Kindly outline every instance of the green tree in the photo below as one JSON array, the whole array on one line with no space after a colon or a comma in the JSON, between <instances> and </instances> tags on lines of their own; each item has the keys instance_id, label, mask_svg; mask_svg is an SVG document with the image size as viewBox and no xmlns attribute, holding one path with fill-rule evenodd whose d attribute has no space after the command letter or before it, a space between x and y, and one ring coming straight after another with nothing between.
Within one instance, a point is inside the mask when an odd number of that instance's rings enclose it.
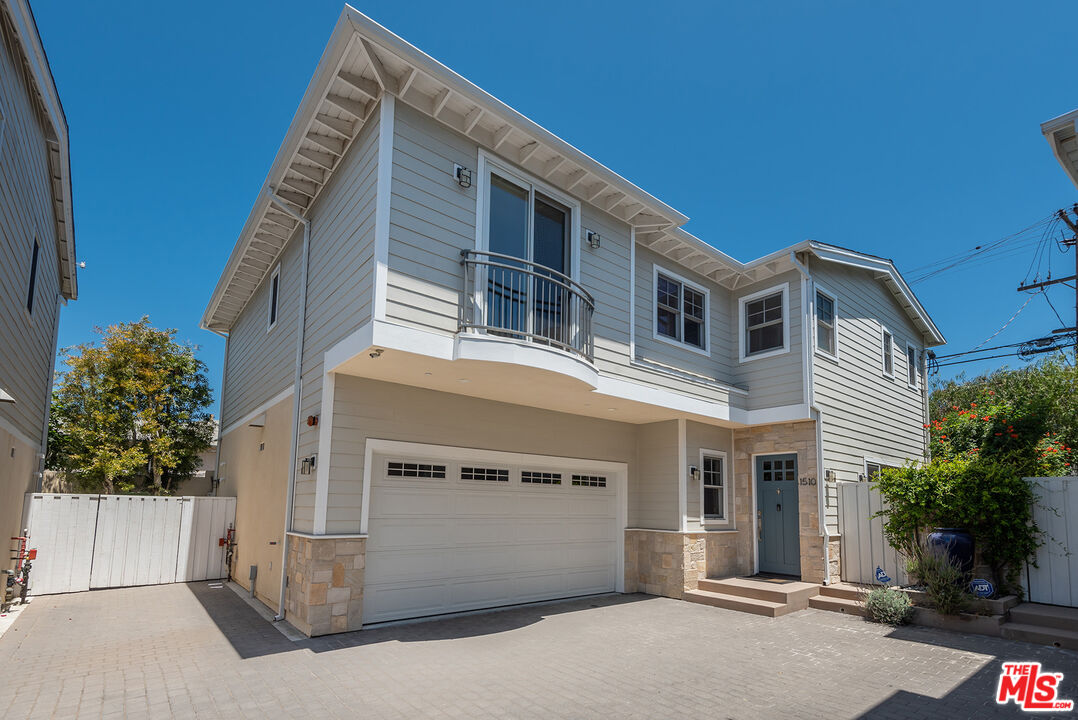
<instances>
[{"instance_id":1,"label":"green tree","mask_svg":"<svg viewBox=\"0 0 1078 720\"><path fill-rule=\"evenodd\" d=\"M63 350L63 360L68 368L61 372L53 397L49 434L51 447L46 461L50 469L65 470L84 490L110 493L149 490L156 494L168 494L176 481L190 476L199 466L198 454L209 446L214 430L214 422L207 410L212 401L204 364L194 356L194 347L176 342L176 330L156 330L145 316L140 321L109 326L106 330L96 329L102 337L100 344L88 343Z\"/></svg>"}]
</instances>

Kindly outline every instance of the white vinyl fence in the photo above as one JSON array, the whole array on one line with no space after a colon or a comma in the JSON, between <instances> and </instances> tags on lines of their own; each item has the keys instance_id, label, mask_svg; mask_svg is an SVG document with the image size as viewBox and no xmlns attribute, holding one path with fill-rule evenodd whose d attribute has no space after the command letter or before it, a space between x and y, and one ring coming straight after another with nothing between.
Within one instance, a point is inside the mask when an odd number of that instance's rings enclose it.
<instances>
[{"instance_id":1,"label":"white vinyl fence","mask_svg":"<svg viewBox=\"0 0 1078 720\"><path fill-rule=\"evenodd\" d=\"M236 499L225 497L169 497L32 493L27 496L27 525L30 533L29 547L38 549L31 573L31 594L38 595L82 591L93 589L226 578L225 549L220 543L235 520Z\"/></svg>"},{"instance_id":2,"label":"white vinyl fence","mask_svg":"<svg viewBox=\"0 0 1078 720\"><path fill-rule=\"evenodd\" d=\"M877 568L891 580L883 584L905 585L909 583L904 560L886 541L883 529L883 519L872 517L886 506L874 482L849 482L839 481L838 485L839 495L839 520L842 581L865 584L882 584L877 577Z\"/></svg>"},{"instance_id":3,"label":"white vinyl fence","mask_svg":"<svg viewBox=\"0 0 1078 720\"><path fill-rule=\"evenodd\" d=\"M1033 510L1034 521L1044 533L1044 544L1039 548L1036 556L1037 566L1028 565L1025 579L1026 598L1031 602L1078 607L1078 477L1057 477L1053 478L1027 478L1037 498Z\"/></svg>"}]
</instances>

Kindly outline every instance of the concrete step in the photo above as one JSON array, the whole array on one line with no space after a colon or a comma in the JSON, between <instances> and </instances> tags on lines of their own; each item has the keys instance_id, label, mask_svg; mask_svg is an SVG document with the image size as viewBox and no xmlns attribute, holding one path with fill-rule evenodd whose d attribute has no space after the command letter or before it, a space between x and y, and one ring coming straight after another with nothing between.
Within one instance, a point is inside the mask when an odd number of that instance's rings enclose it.
<instances>
[{"instance_id":1,"label":"concrete step","mask_svg":"<svg viewBox=\"0 0 1078 720\"><path fill-rule=\"evenodd\" d=\"M1078 631L1023 623L1008 622L1001 626L1002 637L1009 639L1073 650L1078 650Z\"/></svg>"},{"instance_id":2,"label":"concrete step","mask_svg":"<svg viewBox=\"0 0 1078 720\"><path fill-rule=\"evenodd\" d=\"M815 584L784 580L773 580L765 578L751 578L736 577L732 578L700 580L699 589L710 592L755 599L771 602L790 605L793 611L808 608L808 600L819 592L820 586Z\"/></svg>"},{"instance_id":3,"label":"concrete step","mask_svg":"<svg viewBox=\"0 0 1078 720\"><path fill-rule=\"evenodd\" d=\"M1045 605L1034 603L1023 603L1009 609L1009 620L1014 623L1025 624L1047 628L1054 628L1062 630L1078 631L1078 608L1074 608Z\"/></svg>"},{"instance_id":4,"label":"concrete step","mask_svg":"<svg viewBox=\"0 0 1078 720\"><path fill-rule=\"evenodd\" d=\"M785 603L774 602L766 600L705 590L688 590L683 595L684 599L691 602L774 618L786 614L791 611Z\"/></svg>"},{"instance_id":5,"label":"concrete step","mask_svg":"<svg viewBox=\"0 0 1078 720\"><path fill-rule=\"evenodd\" d=\"M809 599L809 607L817 609L838 612L852 615L865 616L866 612L864 605L855 600L838 597L820 595Z\"/></svg>"},{"instance_id":6,"label":"concrete step","mask_svg":"<svg viewBox=\"0 0 1078 720\"><path fill-rule=\"evenodd\" d=\"M841 583L830 585L820 587L820 595L822 596L847 600L860 600L863 595L867 593L867 589L857 585Z\"/></svg>"}]
</instances>

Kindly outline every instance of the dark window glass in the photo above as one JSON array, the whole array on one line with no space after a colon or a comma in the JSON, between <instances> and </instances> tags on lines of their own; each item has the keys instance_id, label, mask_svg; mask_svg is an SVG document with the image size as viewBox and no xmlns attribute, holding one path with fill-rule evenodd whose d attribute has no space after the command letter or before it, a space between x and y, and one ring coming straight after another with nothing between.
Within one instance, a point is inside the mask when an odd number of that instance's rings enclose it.
<instances>
[{"instance_id":1,"label":"dark window glass","mask_svg":"<svg viewBox=\"0 0 1078 720\"><path fill-rule=\"evenodd\" d=\"M782 292L767 297L752 301L745 304L745 313L746 337L748 349L746 354L751 354L784 347L784 333L782 299Z\"/></svg>"},{"instance_id":2,"label":"dark window glass","mask_svg":"<svg viewBox=\"0 0 1078 720\"><path fill-rule=\"evenodd\" d=\"M490 184L489 251L521 258L527 258L528 218L528 191L492 173Z\"/></svg>"},{"instance_id":3,"label":"dark window glass","mask_svg":"<svg viewBox=\"0 0 1078 720\"><path fill-rule=\"evenodd\" d=\"M40 247L35 239L32 252L32 258L28 286L28 291L26 303L27 310L32 313L35 298L36 278L38 266Z\"/></svg>"},{"instance_id":4,"label":"dark window glass","mask_svg":"<svg viewBox=\"0 0 1078 720\"><path fill-rule=\"evenodd\" d=\"M269 322L271 326L276 322L278 313L279 281L279 273L273 276L271 284L270 311Z\"/></svg>"}]
</instances>

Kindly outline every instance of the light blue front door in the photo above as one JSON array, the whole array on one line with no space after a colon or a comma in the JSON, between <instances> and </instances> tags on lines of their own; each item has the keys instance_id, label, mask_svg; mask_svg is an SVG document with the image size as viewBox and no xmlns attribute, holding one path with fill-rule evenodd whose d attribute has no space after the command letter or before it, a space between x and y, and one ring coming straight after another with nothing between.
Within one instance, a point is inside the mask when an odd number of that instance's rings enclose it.
<instances>
[{"instance_id":1,"label":"light blue front door","mask_svg":"<svg viewBox=\"0 0 1078 720\"><path fill-rule=\"evenodd\" d=\"M757 507L759 566L761 572L800 576L800 561L798 527L798 479L796 454L757 456L756 464Z\"/></svg>"}]
</instances>

